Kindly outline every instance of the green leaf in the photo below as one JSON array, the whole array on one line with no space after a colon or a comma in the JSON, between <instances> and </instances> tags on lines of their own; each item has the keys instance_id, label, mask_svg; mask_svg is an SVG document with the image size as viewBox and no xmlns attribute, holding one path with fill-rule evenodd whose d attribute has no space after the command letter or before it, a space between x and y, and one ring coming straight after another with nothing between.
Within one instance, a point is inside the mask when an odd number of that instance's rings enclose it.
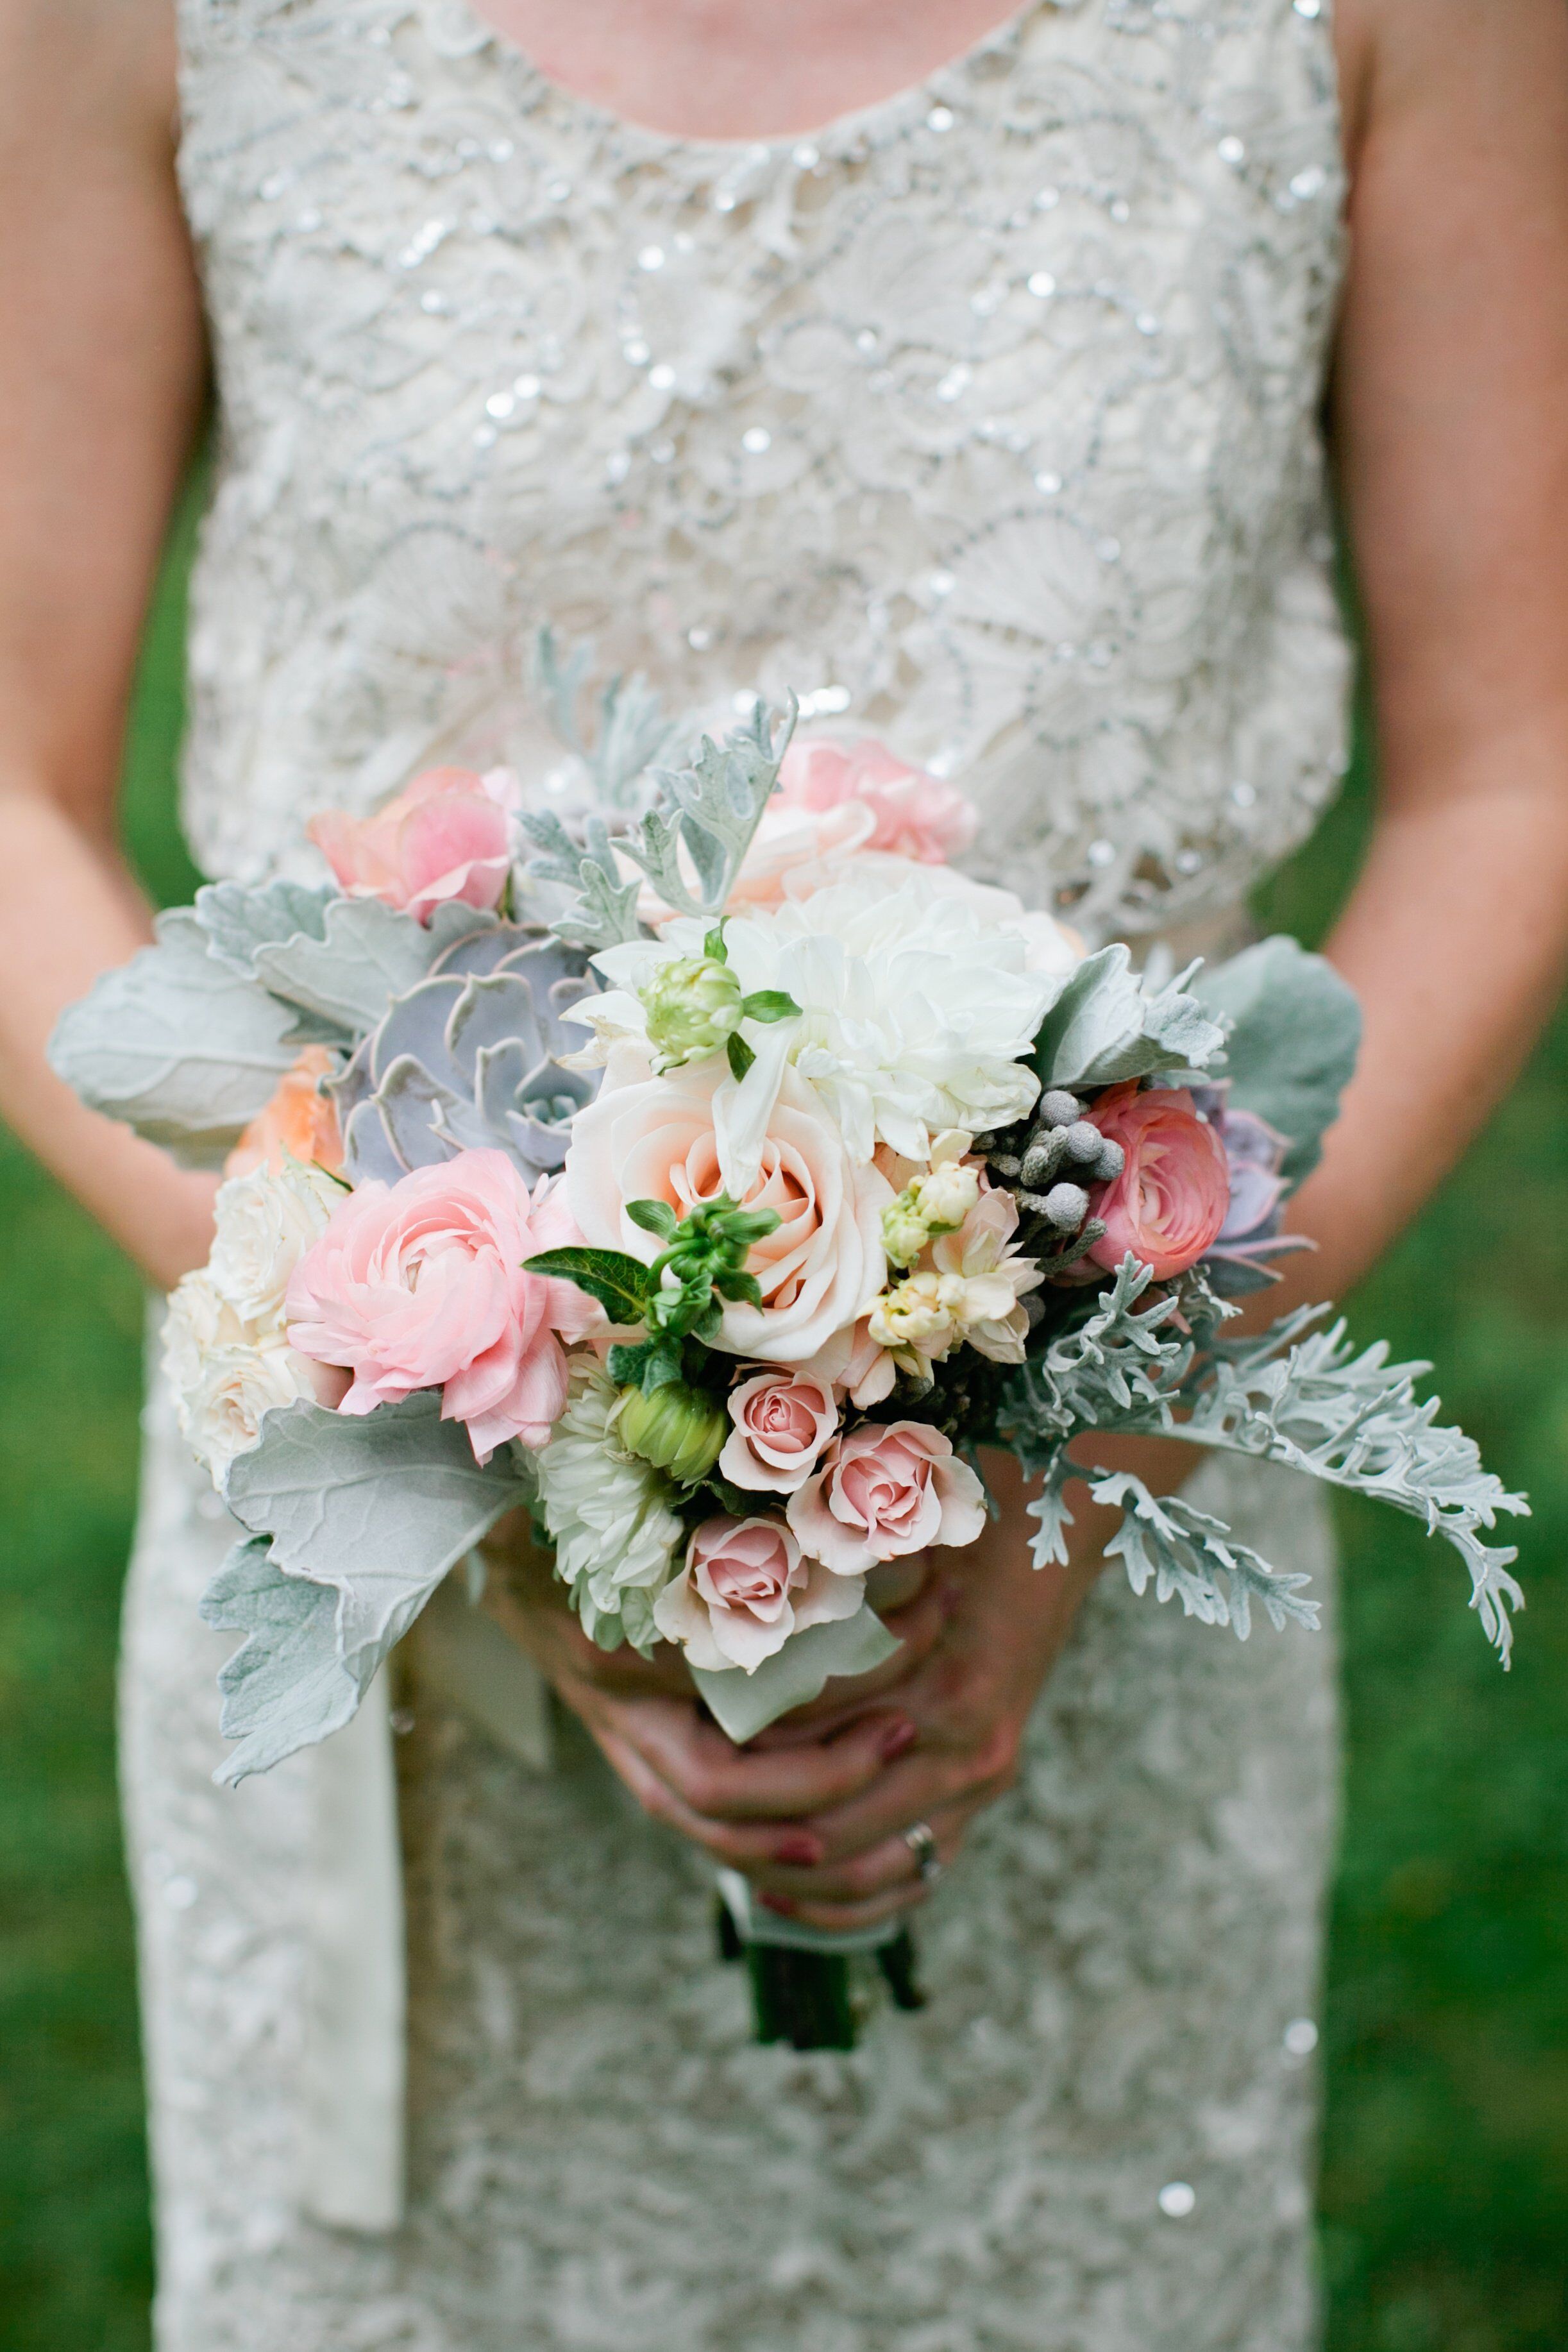
<instances>
[{"instance_id":1,"label":"green leaf","mask_svg":"<svg viewBox=\"0 0 1568 2352\"><path fill-rule=\"evenodd\" d=\"M649 1269L627 1253L573 1245L546 1252L525 1262L524 1270L543 1277L570 1280L598 1302L615 1325L639 1324L644 1319L651 1290Z\"/></svg>"},{"instance_id":2,"label":"green leaf","mask_svg":"<svg viewBox=\"0 0 1568 2352\"><path fill-rule=\"evenodd\" d=\"M724 926L722 920L705 935L704 953L709 960L727 964L727 951L724 936Z\"/></svg>"},{"instance_id":3,"label":"green leaf","mask_svg":"<svg viewBox=\"0 0 1568 2352\"><path fill-rule=\"evenodd\" d=\"M737 1082L743 1081L757 1058L752 1050L737 1034L733 1034L727 1042L727 1054L731 1073Z\"/></svg>"},{"instance_id":4,"label":"green leaf","mask_svg":"<svg viewBox=\"0 0 1568 2352\"><path fill-rule=\"evenodd\" d=\"M682 1368L682 1345L679 1338L665 1334L633 1345L618 1344L611 1348L608 1367L611 1378L619 1385L636 1387L647 1394L680 1380Z\"/></svg>"},{"instance_id":5,"label":"green leaf","mask_svg":"<svg viewBox=\"0 0 1568 2352\"><path fill-rule=\"evenodd\" d=\"M667 1242L674 1239L678 1230L679 1221L670 1204L653 1199L642 1199L627 1203L627 1213L641 1228Z\"/></svg>"},{"instance_id":6,"label":"green leaf","mask_svg":"<svg viewBox=\"0 0 1568 2352\"><path fill-rule=\"evenodd\" d=\"M714 1286L727 1299L745 1302L759 1307L763 1303L759 1284L755 1276L744 1271L732 1269L719 1272L715 1277Z\"/></svg>"},{"instance_id":7,"label":"green leaf","mask_svg":"<svg viewBox=\"0 0 1568 2352\"><path fill-rule=\"evenodd\" d=\"M765 1024L771 1024L800 1017L801 1008L787 992L777 990L762 990L743 998L740 1009L742 1016Z\"/></svg>"}]
</instances>

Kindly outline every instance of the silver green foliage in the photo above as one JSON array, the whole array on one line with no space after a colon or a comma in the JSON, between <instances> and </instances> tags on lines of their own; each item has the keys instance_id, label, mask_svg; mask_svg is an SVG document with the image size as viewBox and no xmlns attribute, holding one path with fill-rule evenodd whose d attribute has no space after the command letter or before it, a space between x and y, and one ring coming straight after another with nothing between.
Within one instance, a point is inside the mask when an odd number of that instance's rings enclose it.
<instances>
[{"instance_id":1,"label":"silver green foliage","mask_svg":"<svg viewBox=\"0 0 1568 2352\"><path fill-rule=\"evenodd\" d=\"M201 1614L210 1627L246 1636L219 1674L222 1736L235 1743L214 1777L221 1785L233 1785L341 1728L356 1712L367 1686L342 1659L337 1633L338 1591L333 1586L283 1573L275 1563L266 1537L246 1538L232 1550L202 1597Z\"/></svg>"},{"instance_id":2,"label":"silver green foliage","mask_svg":"<svg viewBox=\"0 0 1568 2352\"><path fill-rule=\"evenodd\" d=\"M1251 1601L1260 1601L1277 1630L1292 1622L1316 1631L1321 1617L1317 1604L1301 1597L1311 1578L1303 1574L1276 1572L1257 1552L1237 1541L1224 1523L1176 1496L1157 1498L1132 1474L1117 1474L1093 1481L1089 1490L1095 1504L1124 1509L1123 1526L1105 1546L1106 1557L1122 1559L1134 1591L1141 1596L1153 1580L1159 1602L1178 1597L1186 1613L1213 1626L1231 1626L1242 1640L1249 1632Z\"/></svg>"},{"instance_id":3,"label":"silver green foliage","mask_svg":"<svg viewBox=\"0 0 1568 2352\"><path fill-rule=\"evenodd\" d=\"M710 1672L693 1668L693 1679L705 1703L728 1738L739 1746L791 1709L818 1698L830 1678L869 1674L895 1654L901 1644L867 1605L852 1618L810 1626L793 1635L784 1647L749 1674L738 1669Z\"/></svg>"},{"instance_id":4,"label":"silver green foliage","mask_svg":"<svg viewBox=\"0 0 1568 2352\"><path fill-rule=\"evenodd\" d=\"M559 738L581 760L592 782L594 802L602 808L620 811L634 805L632 788L653 762L668 752L678 729L664 716L660 697L641 673L612 677L597 696L598 728L591 740L583 735L578 713L594 663L593 645L583 641L563 657L549 627L539 630L535 654L535 677Z\"/></svg>"},{"instance_id":5,"label":"silver green foliage","mask_svg":"<svg viewBox=\"0 0 1568 2352\"><path fill-rule=\"evenodd\" d=\"M362 1034L379 1020L392 999L407 992L456 943L495 928L496 917L455 901L438 906L428 927L376 898L335 898L326 902L320 936L301 930L287 940L266 942L256 950L253 970L270 993L335 1026L350 1037Z\"/></svg>"},{"instance_id":6,"label":"silver green foliage","mask_svg":"<svg viewBox=\"0 0 1568 2352\"><path fill-rule=\"evenodd\" d=\"M1085 959L1075 970L1045 1018L1032 1062L1045 1089L1079 1093L1126 1080L1162 1075L1218 1073L1224 1066L1226 1030L1188 991L1197 965L1153 993L1146 993L1125 945L1117 942Z\"/></svg>"},{"instance_id":7,"label":"silver green foliage","mask_svg":"<svg viewBox=\"0 0 1568 2352\"><path fill-rule=\"evenodd\" d=\"M1322 958L1307 952L1293 940L1282 934L1264 940L1197 978L1193 992L1208 1012L1228 1025L1225 1068L1230 1107L1254 1113L1291 1142L1281 1171L1292 1191L1310 1174L1321 1157L1322 1138L1338 1115L1340 1097L1354 1069L1363 1028L1359 1003L1353 990Z\"/></svg>"},{"instance_id":8,"label":"silver green foliage","mask_svg":"<svg viewBox=\"0 0 1568 2352\"><path fill-rule=\"evenodd\" d=\"M393 1000L329 1090L337 1104L350 1181L377 1178L392 1184L414 1168L439 1163L467 1149L501 1149L530 1182L564 1163L571 1118L596 1094L600 1074L565 1070L560 1057L580 1046L580 1034L563 1025L565 1013L594 987L583 957L538 924L491 923L437 957L428 974Z\"/></svg>"},{"instance_id":9,"label":"silver green foliage","mask_svg":"<svg viewBox=\"0 0 1568 2352\"><path fill-rule=\"evenodd\" d=\"M1030 1509L1040 1528L1030 1547L1036 1566L1066 1559L1066 1485L1077 1474L1066 1453L1072 1437L1089 1430L1161 1435L1276 1462L1402 1510L1455 1546L1469 1571L1472 1606L1506 1664L1512 1643L1511 1614L1523 1597L1509 1570L1518 1552L1482 1542L1501 1514L1528 1516L1528 1504L1484 1470L1475 1443L1459 1430L1437 1426L1438 1402L1416 1397L1427 1364L1391 1365L1382 1343L1357 1353L1345 1340L1343 1325L1313 1330L1324 1309L1301 1309L1257 1339L1226 1340L1216 1334L1225 1309L1199 1290L1141 1304L1153 1277L1129 1255L1086 1319L1026 1364L1011 1381L998 1430L1030 1471L1043 1473L1042 1492ZM1247 1594L1301 1617L1291 1580L1274 1578L1218 1524L1149 1497L1134 1480L1116 1499L1132 1507L1136 1528L1112 1543L1140 1591L1153 1575L1159 1598L1179 1595L1193 1612L1248 1633Z\"/></svg>"},{"instance_id":10,"label":"silver green foliage","mask_svg":"<svg viewBox=\"0 0 1568 2352\"><path fill-rule=\"evenodd\" d=\"M656 800L634 825L612 836L601 819L589 818L576 839L558 817L525 817L525 827L543 855L529 865L532 880L577 892L551 924L561 940L593 951L641 937L636 909L640 883L624 874L623 860L640 869L665 904L679 914L712 923L723 913L768 803L796 722L798 707L793 696L779 719L758 699L747 724L717 744L705 735L689 766L650 772Z\"/></svg>"},{"instance_id":11,"label":"silver green foliage","mask_svg":"<svg viewBox=\"0 0 1568 2352\"><path fill-rule=\"evenodd\" d=\"M509 1446L481 1466L462 1424L440 1419L440 1396L423 1392L356 1418L304 1401L266 1414L259 1444L234 1459L225 1490L229 1508L254 1540L231 1554L203 1601L207 1622L247 1633L247 1641L225 1670L225 1734L242 1740L219 1777L235 1780L329 1734L351 1716L377 1668L445 1576L507 1511L529 1503L535 1486L528 1456Z\"/></svg>"},{"instance_id":12,"label":"silver green foliage","mask_svg":"<svg viewBox=\"0 0 1568 2352\"><path fill-rule=\"evenodd\" d=\"M218 1168L247 1124L264 1108L294 1057L292 1011L210 953L208 936L193 909L180 909L158 918L155 944L100 978L86 998L62 1013L47 1048L51 1067L92 1108L130 1125L186 1166Z\"/></svg>"}]
</instances>

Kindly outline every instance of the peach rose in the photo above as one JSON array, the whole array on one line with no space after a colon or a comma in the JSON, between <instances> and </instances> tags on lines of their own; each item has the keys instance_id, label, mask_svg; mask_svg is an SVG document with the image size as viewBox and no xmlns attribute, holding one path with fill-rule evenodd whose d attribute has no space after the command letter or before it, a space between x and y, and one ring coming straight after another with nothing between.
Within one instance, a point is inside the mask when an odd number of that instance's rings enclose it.
<instances>
[{"instance_id":1,"label":"peach rose","mask_svg":"<svg viewBox=\"0 0 1568 2352\"><path fill-rule=\"evenodd\" d=\"M263 1166L277 1174L284 1166L286 1156L340 1176L344 1172L342 1148L335 1106L320 1090L320 1083L337 1068L337 1058L326 1046L307 1046L280 1081L269 1103L246 1128L225 1163L225 1179L242 1177Z\"/></svg>"},{"instance_id":2,"label":"peach rose","mask_svg":"<svg viewBox=\"0 0 1568 2352\"><path fill-rule=\"evenodd\" d=\"M374 816L361 821L341 811L326 811L308 822L306 835L323 853L346 895L378 898L428 925L438 904L456 900L478 908L494 908L505 892L510 866L510 804L516 793L515 781L500 770L486 776L458 768L438 768L420 775Z\"/></svg>"},{"instance_id":3,"label":"peach rose","mask_svg":"<svg viewBox=\"0 0 1568 2352\"><path fill-rule=\"evenodd\" d=\"M838 1413L831 1386L809 1374L780 1370L757 1374L732 1391L727 1402L734 1428L718 1458L717 1469L732 1485L749 1490L788 1493L799 1487L815 1468L819 1456L838 1428Z\"/></svg>"},{"instance_id":4,"label":"peach rose","mask_svg":"<svg viewBox=\"0 0 1568 2352\"><path fill-rule=\"evenodd\" d=\"M942 865L971 845L977 829L977 813L965 795L949 783L895 758L879 742L868 738L849 746L828 739L792 742L780 766L777 804L781 810L823 813L858 800L871 810L874 823L864 845L869 850L894 854L925 865Z\"/></svg>"},{"instance_id":5,"label":"peach rose","mask_svg":"<svg viewBox=\"0 0 1568 2352\"><path fill-rule=\"evenodd\" d=\"M443 1418L463 1420L481 1463L511 1438L541 1447L568 1401L568 1365L563 1345L601 1326L599 1311L576 1285L527 1274L522 1262L543 1250L579 1240L555 1186L544 1179L533 1196L507 1154L482 1149L415 1171L392 1186L373 1180L343 1199L320 1238L297 1265L287 1292L289 1344L300 1353L355 1375L338 1410L361 1415L420 1390L443 1389Z\"/></svg>"},{"instance_id":6,"label":"peach rose","mask_svg":"<svg viewBox=\"0 0 1568 2352\"><path fill-rule=\"evenodd\" d=\"M800 1364L865 1312L885 1280L880 1215L893 1194L875 1167L854 1165L836 1123L810 1085L787 1068L760 1148L758 1174L745 1194L744 1206L776 1210L778 1229L752 1247L747 1265L762 1290L763 1305L727 1304L715 1346L767 1363ZM600 1094L574 1120L564 1177L571 1213L589 1244L624 1251L651 1264L663 1244L628 1217L626 1203L643 1198L665 1202L679 1216L724 1191L714 1125L714 1096L730 1076L721 1056L653 1078L645 1057L632 1045L613 1048Z\"/></svg>"},{"instance_id":7,"label":"peach rose","mask_svg":"<svg viewBox=\"0 0 1568 2352\"><path fill-rule=\"evenodd\" d=\"M789 1498L787 1518L803 1551L842 1578L862 1575L875 1564L938 1545L961 1548L976 1540L986 1524L984 1492L976 1472L956 1458L948 1437L925 1423L905 1421L885 1425L868 1423L830 1446L822 1469Z\"/></svg>"},{"instance_id":8,"label":"peach rose","mask_svg":"<svg viewBox=\"0 0 1568 2352\"><path fill-rule=\"evenodd\" d=\"M862 1605L862 1592L801 1558L800 1548L787 1527L777 1520L758 1517L738 1519L721 1514L704 1522L691 1535L685 1570L654 1601L653 1618L660 1633L683 1647L692 1666L708 1672L741 1667L749 1674L781 1649L791 1634L810 1625L853 1616Z\"/></svg>"},{"instance_id":9,"label":"peach rose","mask_svg":"<svg viewBox=\"0 0 1568 2352\"><path fill-rule=\"evenodd\" d=\"M1143 1091L1133 1080L1111 1088L1084 1116L1126 1153L1123 1172L1109 1184L1091 1190L1091 1215L1105 1222L1106 1233L1088 1253L1096 1265L1113 1271L1129 1252L1163 1280L1188 1269L1213 1245L1225 1223L1229 1202L1229 1174L1225 1150L1216 1129L1198 1117L1190 1094L1184 1089L1156 1087Z\"/></svg>"}]
</instances>

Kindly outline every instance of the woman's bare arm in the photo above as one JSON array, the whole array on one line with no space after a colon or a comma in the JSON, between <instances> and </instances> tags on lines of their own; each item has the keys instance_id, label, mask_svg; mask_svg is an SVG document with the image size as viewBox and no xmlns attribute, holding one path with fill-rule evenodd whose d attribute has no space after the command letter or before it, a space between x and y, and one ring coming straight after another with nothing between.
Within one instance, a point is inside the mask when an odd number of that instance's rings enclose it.
<instances>
[{"instance_id":1,"label":"woman's bare arm","mask_svg":"<svg viewBox=\"0 0 1568 2352\"><path fill-rule=\"evenodd\" d=\"M116 849L113 817L127 702L146 604L172 503L190 455L202 397L204 360L195 277L173 182L174 47L169 0L0 0L0 205L8 232L0 246L0 1112L154 1278L166 1283L205 1255L212 1182L177 1171L161 1152L82 1108L46 1067L43 1049L58 1012L150 937L147 911Z\"/></svg>"}]
</instances>

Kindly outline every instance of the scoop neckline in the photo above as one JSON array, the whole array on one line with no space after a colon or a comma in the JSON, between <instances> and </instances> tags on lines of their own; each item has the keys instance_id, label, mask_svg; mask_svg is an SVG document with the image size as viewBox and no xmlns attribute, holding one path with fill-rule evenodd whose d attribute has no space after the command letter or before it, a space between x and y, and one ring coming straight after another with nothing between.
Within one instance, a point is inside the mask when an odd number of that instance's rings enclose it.
<instances>
[{"instance_id":1,"label":"scoop neckline","mask_svg":"<svg viewBox=\"0 0 1568 2352\"><path fill-rule=\"evenodd\" d=\"M1022 0L990 30L925 75L878 99L810 127L776 134L725 137L667 131L620 112L548 74L516 39L497 26L467 0L455 0L455 5L488 45L513 59L541 89L587 124L663 149L729 156L779 152L843 142L863 132L878 120L941 96L942 86L995 51L1014 45L1037 16L1072 4L1072 0Z\"/></svg>"}]
</instances>

